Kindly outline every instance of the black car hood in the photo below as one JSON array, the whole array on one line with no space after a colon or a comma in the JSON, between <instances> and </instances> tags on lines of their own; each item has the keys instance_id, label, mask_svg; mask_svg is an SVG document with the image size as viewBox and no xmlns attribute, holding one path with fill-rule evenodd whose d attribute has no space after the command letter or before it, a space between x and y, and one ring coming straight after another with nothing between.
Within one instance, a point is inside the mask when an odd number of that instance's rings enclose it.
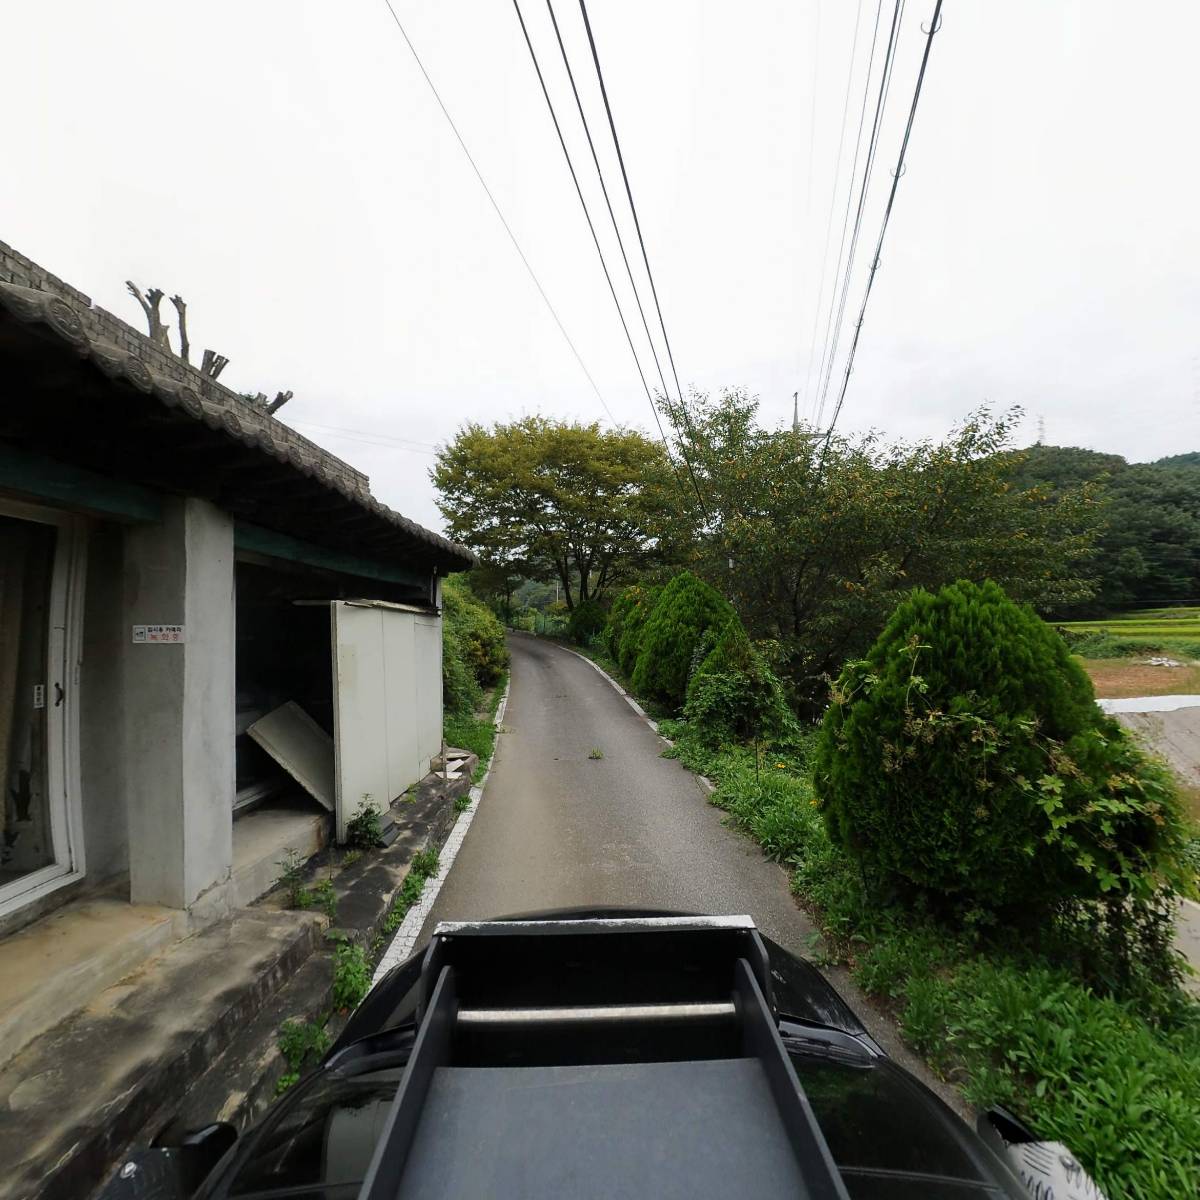
<instances>
[{"instance_id":1,"label":"black car hood","mask_svg":"<svg viewBox=\"0 0 1200 1200\"><path fill-rule=\"evenodd\" d=\"M866 1041L873 1048L877 1048L854 1012L817 969L759 932L768 954L776 1009L781 1017L834 1029ZM330 1057L353 1042L411 1018L415 1011L415 990L422 956L419 952L383 977L353 1016L331 1050ZM511 914L495 919L518 921L543 920L547 921L695 916L677 911L613 906L565 908Z\"/></svg>"}]
</instances>

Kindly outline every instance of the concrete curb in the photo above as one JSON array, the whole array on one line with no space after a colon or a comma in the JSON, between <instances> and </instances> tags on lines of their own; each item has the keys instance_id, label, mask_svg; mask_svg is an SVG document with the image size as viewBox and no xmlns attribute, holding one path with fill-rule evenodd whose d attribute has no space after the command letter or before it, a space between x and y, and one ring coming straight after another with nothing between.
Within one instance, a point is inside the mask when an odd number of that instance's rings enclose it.
<instances>
[{"instance_id":1,"label":"concrete curb","mask_svg":"<svg viewBox=\"0 0 1200 1200\"><path fill-rule=\"evenodd\" d=\"M658 722L649 716L642 707L626 689L593 660L582 654L567 647L562 647L578 658L587 663L603 677L667 747L672 747L674 742L660 733ZM704 790L710 793L716 790L716 785L704 775L692 772Z\"/></svg>"},{"instance_id":2,"label":"concrete curb","mask_svg":"<svg viewBox=\"0 0 1200 1200\"><path fill-rule=\"evenodd\" d=\"M439 867L437 875L427 882L417 903L409 910L376 968L372 980L372 987L392 968L411 957L421 930L452 867L484 793L497 752L493 749L492 759L479 783L471 787L469 794L471 803L459 816L439 852ZM501 727L512 683L510 678L495 712L494 725L498 731Z\"/></svg>"}]
</instances>

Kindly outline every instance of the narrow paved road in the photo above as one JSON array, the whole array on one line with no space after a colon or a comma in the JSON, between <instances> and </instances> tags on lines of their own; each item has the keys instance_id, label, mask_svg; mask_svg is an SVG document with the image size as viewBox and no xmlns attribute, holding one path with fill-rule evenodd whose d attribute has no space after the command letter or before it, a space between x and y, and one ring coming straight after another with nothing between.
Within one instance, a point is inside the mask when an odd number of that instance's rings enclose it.
<instances>
[{"instance_id":1,"label":"narrow paved road","mask_svg":"<svg viewBox=\"0 0 1200 1200\"><path fill-rule=\"evenodd\" d=\"M418 938L419 947L439 920L481 919L551 908L616 905L713 914L749 914L764 933L795 954L811 956L814 925L793 901L784 869L766 860L755 842L723 824L721 812L710 804L697 778L673 760L661 758L663 743L602 675L588 662L560 646L516 633L509 638L512 660L510 696L487 789L453 866ZM900 1040L891 1021L875 1010L841 969L824 971L886 1050L966 1117L968 1110L954 1090L935 1080Z\"/></svg>"},{"instance_id":2,"label":"narrow paved road","mask_svg":"<svg viewBox=\"0 0 1200 1200\"><path fill-rule=\"evenodd\" d=\"M794 904L783 869L765 860L756 844L723 825L721 813L708 803L697 778L673 760L661 758L662 742L590 663L554 644L514 634L511 638L512 685L492 774L483 800L422 934L423 941L437 920L481 918L547 908L593 905L637 906L690 912L750 914L762 930L782 944L803 951L813 926Z\"/></svg>"}]
</instances>

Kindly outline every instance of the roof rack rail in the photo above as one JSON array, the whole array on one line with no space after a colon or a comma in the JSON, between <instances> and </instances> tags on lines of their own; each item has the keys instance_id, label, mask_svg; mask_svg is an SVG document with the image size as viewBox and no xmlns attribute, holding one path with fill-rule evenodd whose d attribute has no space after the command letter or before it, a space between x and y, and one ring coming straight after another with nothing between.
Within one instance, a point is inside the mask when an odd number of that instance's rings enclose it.
<instances>
[{"instance_id":1,"label":"roof rack rail","mask_svg":"<svg viewBox=\"0 0 1200 1200\"><path fill-rule=\"evenodd\" d=\"M359 1195L361 1200L476 1196L602 1200L639 1196L729 1199L735 1189L824 1200L846 1200L847 1192L779 1035L766 950L749 917L456 923L437 926L423 963L416 1041Z\"/></svg>"}]
</instances>

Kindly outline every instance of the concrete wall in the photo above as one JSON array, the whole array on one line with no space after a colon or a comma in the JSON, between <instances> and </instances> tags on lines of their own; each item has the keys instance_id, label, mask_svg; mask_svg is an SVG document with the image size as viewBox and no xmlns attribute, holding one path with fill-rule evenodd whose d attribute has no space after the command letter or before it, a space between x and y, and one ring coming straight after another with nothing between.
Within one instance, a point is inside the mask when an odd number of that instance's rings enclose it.
<instances>
[{"instance_id":1,"label":"concrete wall","mask_svg":"<svg viewBox=\"0 0 1200 1200\"><path fill-rule=\"evenodd\" d=\"M128 841L123 744L124 722L123 635L123 528L108 523L95 525L88 536L88 562L84 614L80 698L80 743L81 797L88 886L128 871Z\"/></svg>"},{"instance_id":2,"label":"concrete wall","mask_svg":"<svg viewBox=\"0 0 1200 1200\"><path fill-rule=\"evenodd\" d=\"M234 790L235 640L233 521L209 503L193 498L168 500L162 523L128 529L125 541L123 628L125 758L131 900L186 908L209 889L229 879L232 865L232 799ZM133 624L184 624L187 640L180 644L133 644L130 631Z\"/></svg>"}]
</instances>

